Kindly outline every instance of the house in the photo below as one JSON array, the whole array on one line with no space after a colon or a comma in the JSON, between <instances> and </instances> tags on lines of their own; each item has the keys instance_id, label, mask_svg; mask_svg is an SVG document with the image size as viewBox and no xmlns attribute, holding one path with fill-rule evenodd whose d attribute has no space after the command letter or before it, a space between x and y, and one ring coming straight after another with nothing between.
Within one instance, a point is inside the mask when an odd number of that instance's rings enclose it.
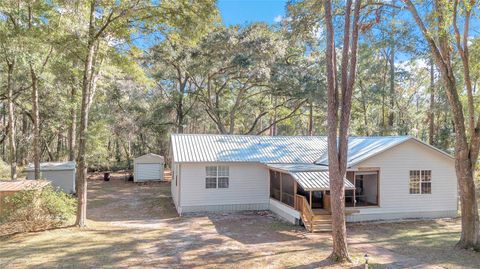
<instances>
[{"instance_id":1,"label":"house","mask_svg":"<svg viewBox=\"0 0 480 269\"><path fill-rule=\"evenodd\" d=\"M172 167L173 174L171 188L173 200L179 214L191 212L247 210L270 210L289 222L296 223L302 222L313 230L318 223L318 230L322 229L321 223L330 223L330 202L327 147L327 138L320 136L272 136L217 135L197 134L174 134L171 139ZM450 155L415 138L408 136L390 136L386 137L351 137L349 141L348 166L345 181L345 197L347 221L351 222L393 219L455 217L457 213L457 184L453 159Z\"/></svg>"}]
</instances>

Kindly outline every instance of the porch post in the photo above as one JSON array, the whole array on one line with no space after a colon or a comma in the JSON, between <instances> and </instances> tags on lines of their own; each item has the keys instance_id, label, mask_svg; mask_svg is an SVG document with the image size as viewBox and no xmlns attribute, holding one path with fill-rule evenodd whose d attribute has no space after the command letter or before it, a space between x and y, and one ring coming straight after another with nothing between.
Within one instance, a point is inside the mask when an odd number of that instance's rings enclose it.
<instances>
[{"instance_id":1,"label":"porch post","mask_svg":"<svg viewBox=\"0 0 480 269\"><path fill-rule=\"evenodd\" d=\"M294 179L293 184L294 182L294 193L293 197L294 201L294 208L297 209L297 201L296 197L297 193L297 183Z\"/></svg>"},{"instance_id":2,"label":"porch post","mask_svg":"<svg viewBox=\"0 0 480 269\"><path fill-rule=\"evenodd\" d=\"M313 209L312 206L312 191L309 192L310 207L312 209Z\"/></svg>"},{"instance_id":3,"label":"porch post","mask_svg":"<svg viewBox=\"0 0 480 269\"><path fill-rule=\"evenodd\" d=\"M353 192L353 207L356 207L356 189L354 189ZM357 172L353 171L353 184L355 188L356 185L356 173Z\"/></svg>"}]
</instances>

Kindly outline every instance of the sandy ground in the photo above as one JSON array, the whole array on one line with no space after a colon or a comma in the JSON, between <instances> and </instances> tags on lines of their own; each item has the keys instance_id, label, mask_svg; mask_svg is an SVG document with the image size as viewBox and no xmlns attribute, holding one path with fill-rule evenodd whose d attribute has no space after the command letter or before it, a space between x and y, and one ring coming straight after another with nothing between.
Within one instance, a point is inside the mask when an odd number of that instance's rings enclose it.
<instances>
[{"instance_id":1,"label":"sandy ground","mask_svg":"<svg viewBox=\"0 0 480 269\"><path fill-rule=\"evenodd\" d=\"M126 177L117 174L110 182L104 182L100 176L90 179L88 197L88 228L82 229L71 227L36 233L23 234L0 238L0 268L196 268L363 268L363 254L368 253L371 257L372 268L474 268L480 264L480 254L464 253L457 260L446 255L436 261L435 256L452 251L450 245L438 246L429 241L419 241L417 233L427 231L441 235L447 226L437 226L438 222L422 222L423 230L416 229L419 223L393 224L359 225L349 226L351 256L354 264L333 265L327 258L331 248L330 233L308 234L302 227L290 225L278 219L269 212L250 212L203 214L194 214L178 217L171 200L169 182L147 183L135 183L126 181ZM446 223L452 229L458 229L458 222ZM435 244L444 245L443 235ZM440 250L429 254L429 246ZM451 236L457 236L459 230L453 230Z\"/></svg>"}]
</instances>

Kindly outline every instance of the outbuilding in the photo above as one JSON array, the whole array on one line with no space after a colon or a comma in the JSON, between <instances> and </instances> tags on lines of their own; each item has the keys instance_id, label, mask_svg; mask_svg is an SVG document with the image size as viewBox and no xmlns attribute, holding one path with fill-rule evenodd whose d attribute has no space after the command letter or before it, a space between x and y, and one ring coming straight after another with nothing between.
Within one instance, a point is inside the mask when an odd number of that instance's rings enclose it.
<instances>
[{"instance_id":1,"label":"outbuilding","mask_svg":"<svg viewBox=\"0 0 480 269\"><path fill-rule=\"evenodd\" d=\"M153 153L145 154L134 159L134 182L157 181L163 180L164 168L164 157Z\"/></svg>"},{"instance_id":2,"label":"outbuilding","mask_svg":"<svg viewBox=\"0 0 480 269\"><path fill-rule=\"evenodd\" d=\"M40 178L50 181L53 187L58 188L67 193L75 193L76 190L75 185L76 163L75 161L69 161L67 162L46 162L40 164ZM34 170L34 164L29 164L25 170L27 174L27 179L35 179Z\"/></svg>"}]
</instances>

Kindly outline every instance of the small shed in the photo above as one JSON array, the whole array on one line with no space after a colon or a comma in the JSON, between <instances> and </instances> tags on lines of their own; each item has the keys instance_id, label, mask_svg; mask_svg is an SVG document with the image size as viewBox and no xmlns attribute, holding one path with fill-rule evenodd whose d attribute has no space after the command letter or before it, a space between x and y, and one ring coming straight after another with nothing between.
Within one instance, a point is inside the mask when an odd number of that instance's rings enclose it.
<instances>
[{"instance_id":1,"label":"small shed","mask_svg":"<svg viewBox=\"0 0 480 269\"><path fill-rule=\"evenodd\" d=\"M38 180L17 180L13 181L5 180L0 180L0 212L2 212L3 205L3 201L5 197L11 196L20 191L41 189L50 183L48 181Z\"/></svg>"},{"instance_id":2,"label":"small shed","mask_svg":"<svg viewBox=\"0 0 480 269\"><path fill-rule=\"evenodd\" d=\"M67 193L75 193L76 189L75 187L76 165L76 161L70 161L66 162L46 162L40 164L40 177L49 181L51 181L52 186L56 188L59 187L63 191ZM27 179L34 179L34 164L29 164L25 170L27 174Z\"/></svg>"},{"instance_id":3,"label":"small shed","mask_svg":"<svg viewBox=\"0 0 480 269\"><path fill-rule=\"evenodd\" d=\"M164 173L164 157L153 153L145 154L134 159L134 182L156 181L160 181L164 179L163 175Z\"/></svg>"}]
</instances>

